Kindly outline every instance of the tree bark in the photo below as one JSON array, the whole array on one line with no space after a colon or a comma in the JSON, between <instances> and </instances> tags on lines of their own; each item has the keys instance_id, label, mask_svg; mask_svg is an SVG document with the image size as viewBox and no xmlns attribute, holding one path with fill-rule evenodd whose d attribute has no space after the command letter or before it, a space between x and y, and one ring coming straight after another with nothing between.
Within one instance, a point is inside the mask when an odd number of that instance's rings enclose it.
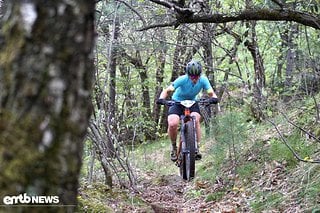
<instances>
[{"instance_id":1,"label":"tree bark","mask_svg":"<svg viewBox=\"0 0 320 213\"><path fill-rule=\"evenodd\" d=\"M237 13L231 15L215 13L215 14L200 13L196 13L192 8L181 7L176 3L163 0L150 0L153 2L160 5L165 7L175 12L176 16L172 21L164 23L151 24L140 29L141 30L147 30L152 28L173 26L177 27L182 24L189 23L224 23L240 21L256 21L260 20L271 21L290 21L302 24L311 27L315 29L320 29L320 18L315 14L299 11L293 9L287 8L276 9L270 8L260 8L246 7L246 9Z\"/></svg>"},{"instance_id":2,"label":"tree bark","mask_svg":"<svg viewBox=\"0 0 320 213\"><path fill-rule=\"evenodd\" d=\"M24 194L42 196L59 196L59 204L66 206L48 206L42 207L34 206L31 210L35 212L74 212L77 202L78 178L81 166L83 142L92 108L90 96L94 69L92 57L92 49L94 42L94 14L95 6L94 2L89 0L77 1L71 4L61 0L47 2L44 4L34 0L27 1L13 1L9 15L3 24L1 33L2 43L0 49L0 160L0 193L1 203L4 196ZM14 208L7 208L6 211L23 212L29 210L18 206Z\"/></svg>"},{"instance_id":3,"label":"tree bark","mask_svg":"<svg viewBox=\"0 0 320 213\"><path fill-rule=\"evenodd\" d=\"M288 36L286 42L288 50L287 49L286 62L286 66L285 79L284 86L288 89L290 90L292 85L293 73L293 72L295 68L296 54L295 50L296 48L296 44L294 44L294 38L297 34L298 32L297 25L295 24L290 24L290 28L288 34Z\"/></svg>"},{"instance_id":4,"label":"tree bark","mask_svg":"<svg viewBox=\"0 0 320 213\"><path fill-rule=\"evenodd\" d=\"M173 82L179 75L184 74L185 60L184 62L185 55L187 51L187 30L186 26L181 26L178 32L178 34L176 40L176 46L174 51L173 60L173 65L171 77L170 81Z\"/></svg>"},{"instance_id":5,"label":"tree bark","mask_svg":"<svg viewBox=\"0 0 320 213\"><path fill-rule=\"evenodd\" d=\"M247 47L251 54L254 62L254 73L253 94L253 98L251 104L251 111L254 117L257 121L260 121L264 119L264 115L262 110L265 108L265 98L263 94L263 91L265 87L265 71L262 57L261 57L257 41L256 33L255 28L256 23L255 22L251 22L251 41L248 40L244 43L246 47Z\"/></svg>"},{"instance_id":6,"label":"tree bark","mask_svg":"<svg viewBox=\"0 0 320 213\"><path fill-rule=\"evenodd\" d=\"M160 46L162 48L157 58L156 80L156 84L155 93L154 103L155 103L156 101L159 97L162 90L162 85L164 78L164 71L166 60L166 56L168 49L166 46L164 41L166 40L166 35L164 31L159 31L158 34L159 34ZM157 124L161 124L161 118L160 113L161 109L160 105L155 104L154 105L153 110L153 118L155 123ZM163 113L162 115L166 117Z\"/></svg>"}]
</instances>

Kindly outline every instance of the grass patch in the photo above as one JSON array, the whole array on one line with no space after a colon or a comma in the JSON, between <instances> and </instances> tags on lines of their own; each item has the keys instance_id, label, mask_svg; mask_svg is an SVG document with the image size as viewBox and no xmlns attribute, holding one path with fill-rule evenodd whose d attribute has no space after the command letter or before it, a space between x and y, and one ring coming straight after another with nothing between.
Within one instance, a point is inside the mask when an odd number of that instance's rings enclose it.
<instances>
[{"instance_id":1,"label":"grass patch","mask_svg":"<svg viewBox=\"0 0 320 213\"><path fill-rule=\"evenodd\" d=\"M239 174L239 178L243 180L243 179L247 179L253 176L251 175L254 174L258 171L258 164L257 166L256 162L248 162L246 163L241 165L237 167L237 171L236 169L238 176Z\"/></svg>"},{"instance_id":2,"label":"grass patch","mask_svg":"<svg viewBox=\"0 0 320 213\"><path fill-rule=\"evenodd\" d=\"M278 192L263 192L259 191L261 192L256 193L256 198L251 204L252 210L257 213L267 209L267 210L271 211L274 209L280 209L280 206L285 197L284 195Z\"/></svg>"},{"instance_id":3,"label":"grass patch","mask_svg":"<svg viewBox=\"0 0 320 213\"><path fill-rule=\"evenodd\" d=\"M270 141L270 155L272 159L279 161L286 161L288 165L288 168L294 168L299 162L295 157L293 153L283 141L275 138ZM303 159L310 159L310 156L312 156L317 148L317 144L308 142L306 139L296 132L288 137L287 138L286 140L288 145Z\"/></svg>"},{"instance_id":4,"label":"grass patch","mask_svg":"<svg viewBox=\"0 0 320 213\"><path fill-rule=\"evenodd\" d=\"M217 192L211 193L206 196L205 201L205 202L209 202L214 201L216 202L222 199L225 194L225 192L223 191L219 191Z\"/></svg>"},{"instance_id":5,"label":"grass patch","mask_svg":"<svg viewBox=\"0 0 320 213\"><path fill-rule=\"evenodd\" d=\"M132 164L137 168L144 171L150 171L158 173L158 175L163 175L174 174L178 172L178 169L170 159L170 149L171 143L167 140L161 140L161 141L146 143L141 144L138 148L131 152L130 157Z\"/></svg>"},{"instance_id":6,"label":"grass patch","mask_svg":"<svg viewBox=\"0 0 320 213\"><path fill-rule=\"evenodd\" d=\"M133 209L139 209L143 212L152 212L149 205L143 201L143 200L136 196L130 195L125 190L115 189L111 189L107 186L101 183L95 183L91 185L86 185L86 187L82 187L79 191L77 212L82 213L82 212L87 213L87 212L94 213L98 213L103 212L108 213L112 213L116 210L121 212L125 212L132 208Z\"/></svg>"}]
</instances>

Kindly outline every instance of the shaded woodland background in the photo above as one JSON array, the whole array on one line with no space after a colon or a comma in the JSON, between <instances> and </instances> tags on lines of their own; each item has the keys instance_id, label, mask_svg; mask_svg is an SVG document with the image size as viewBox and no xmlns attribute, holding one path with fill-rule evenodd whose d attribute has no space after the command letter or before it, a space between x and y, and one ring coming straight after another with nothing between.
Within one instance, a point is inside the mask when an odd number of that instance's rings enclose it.
<instances>
[{"instance_id":1,"label":"shaded woodland background","mask_svg":"<svg viewBox=\"0 0 320 213\"><path fill-rule=\"evenodd\" d=\"M108 186L134 187L137 180L129 160L129 150L140 144L156 141L163 136L166 130L166 109L154 104L161 90L181 74L186 63L192 58L200 60L221 101L220 108L212 108L213 115L241 108L249 117L246 122L265 122L278 111L278 101L289 103L310 97L314 105L313 123L306 132L315 138L319 137L318 128L320 115L318 102L320 62L319 46L320 36L319 0L301 1L275 1L233 1L122 1L58 1L42 3L31 1L1 1L0 71L0 151L1 157L0 196L27 192L37 194L56 194L61 196L61 204L76 204L81 164L86 168L85 181L90 183L96 180L94 163L98 160L103 171L103 179Z\"/></svg>"},{"instance_id":2,"label":"shaded woodland background","mask_svg":"<svg viewBox=\"0 0 320 213\"><path fill-rule=\"evenodd\" d=\"M318 2L310 1L306 4L299 1L260 1L211 1L177 2L156 1L131 2L119 1L98 4L97 28L98 38L96 53L96 78L94 98L95 112L90 124L89 135L107 176L111 173L110 168L117 168L106 160L111 155L121 156L125 151L120 151L123 144L135 145L140 142L153 141L166 132L166 111L154 103L163 88L184 72L184 65L193 58L201 60L205 71L221 100L221 107L223 111L229 108L243 108L255 122L262 122L275 110L278 100L287 101L315 95L319 90L319 36L319 21ZM129 166L124 157L122 164L129 171ZM236 89L240 92L240 96L233 93ZM282 20L276 22L256 20ZM319 121L319 114L315 114L315 120ZM317 100L314 98L315 106L319 106ZM218 109L212 109L215 115Z\"/></svg>"}]
</instances>

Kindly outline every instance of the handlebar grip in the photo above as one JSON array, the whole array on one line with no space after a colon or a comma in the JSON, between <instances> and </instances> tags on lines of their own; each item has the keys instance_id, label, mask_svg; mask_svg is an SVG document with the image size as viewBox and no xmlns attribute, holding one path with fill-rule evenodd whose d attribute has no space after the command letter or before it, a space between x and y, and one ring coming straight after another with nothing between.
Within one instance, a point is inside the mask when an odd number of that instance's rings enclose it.
<instances>
[{"instance_id":1,"label":"handlebar grip","mask_svg":"<svg viewBox=\"0 0 320 213\"><path fill-rule=\"evenodd\" d=\"M173 106L175 103L175 101L166 101L166 105L169 106Z\"/></svg>"}]
</instances>

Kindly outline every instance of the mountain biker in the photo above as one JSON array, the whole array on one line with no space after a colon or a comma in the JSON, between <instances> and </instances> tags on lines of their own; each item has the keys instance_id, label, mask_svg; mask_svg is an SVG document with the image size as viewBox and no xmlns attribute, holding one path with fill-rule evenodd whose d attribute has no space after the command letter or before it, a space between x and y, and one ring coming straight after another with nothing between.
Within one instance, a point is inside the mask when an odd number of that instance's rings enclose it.
<instances>
[{"instance_id":1,"label":"mountain biker","mask_svg":"<svg viewBox=\"0 0 320 213\"><path fill-rule=\"evenodd\" d=\"M168 87L164 89L161 93L157 102L159 104L165 104L165 99L168 97L169 93L174 92L171 98L175 101L192 100L196 100L197 95L203 90L205 90L210 98L209 99L210 103L218 103L218 99L207 77L201 75L202 69L200 62L192 60L186 65L185 70L186 74L179 77ZM176 162L177 158L177 148L176 141L178 133L178 128L180 117L183 113L184 107L179 104L175 104L169 108L168 115L168 134L170 138L172 146L171 147L171 160ZM197 103L190 108L191 115L196 117L196 127L198 147L199 147L201 135L200 126L200 109ZM200 150L196 150L196 159L201 159L201 155L199 151Z\"/></svg>"}]
</instances>

